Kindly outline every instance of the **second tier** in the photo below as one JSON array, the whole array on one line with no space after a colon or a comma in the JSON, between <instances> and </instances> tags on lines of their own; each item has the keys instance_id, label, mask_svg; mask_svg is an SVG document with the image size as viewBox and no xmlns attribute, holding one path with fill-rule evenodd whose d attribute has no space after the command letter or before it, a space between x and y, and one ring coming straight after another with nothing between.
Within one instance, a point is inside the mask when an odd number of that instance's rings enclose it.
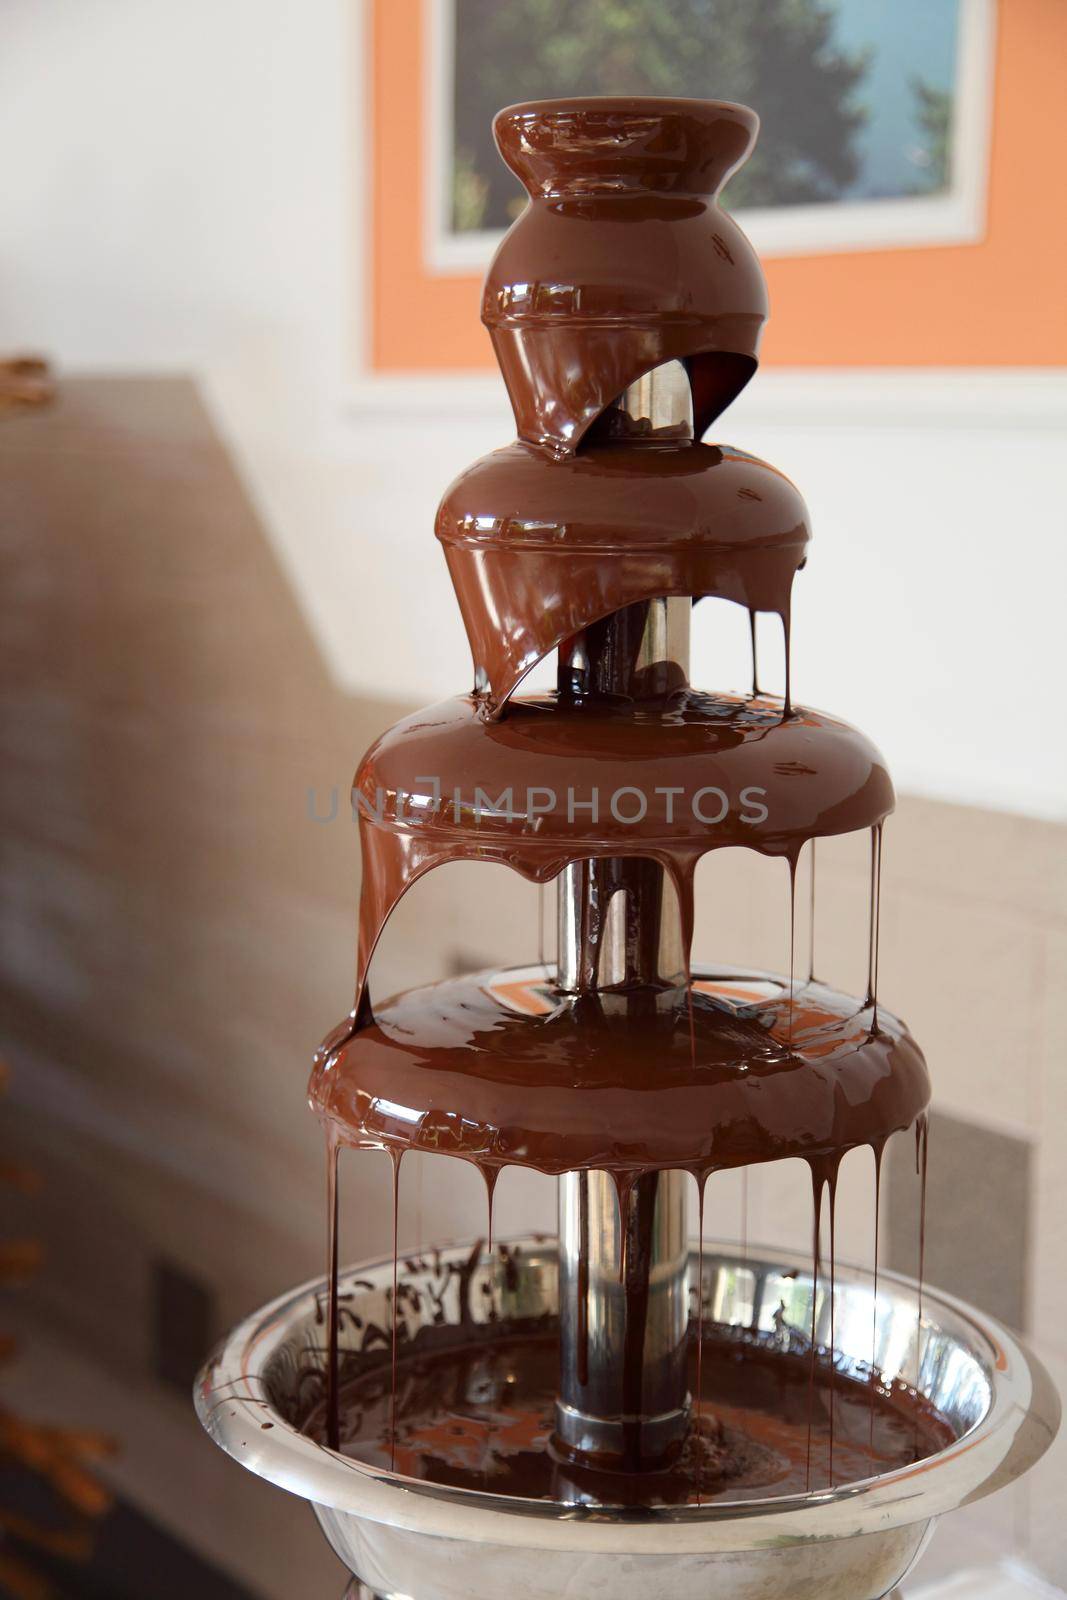
<instances>
[{"instance_id":1,"label":"second tier","mask_svg":"<svg viewBox=\"0 0 1067 1600\"><path fill-rule=\"evenodd\" d=\"M695 970L691 989L653 989L574 996L560 994L551 971L540 967L469 975L405 993L377 1007L365 1026L325 1041L310 1083L311 1105L341 1142L360 1147L431 1151L466 1158L488 1171L519 1164L552 1174L595 1168L623 1176L648 1169L682 1168L701 1176L715 1170L785 1158L833 1159L860 1145L879 1146L924 1114L931 1088L923 1056L903 1023L888 1013L812 982L792 990L787 978L723 968Z\"/></svg>"}]
</instances>

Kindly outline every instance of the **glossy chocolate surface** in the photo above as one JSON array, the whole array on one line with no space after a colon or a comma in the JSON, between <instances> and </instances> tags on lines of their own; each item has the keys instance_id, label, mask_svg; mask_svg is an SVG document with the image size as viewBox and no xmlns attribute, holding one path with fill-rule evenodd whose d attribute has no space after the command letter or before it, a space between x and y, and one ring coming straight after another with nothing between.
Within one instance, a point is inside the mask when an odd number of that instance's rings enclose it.
<instances>
[{"instance_id":1,"label":"glossy chocolate surface","mask_svg":"<svg viewBox=\"0 0 1067 1600\"><path fill-rule=\"evenodd\" d=\"M532 1499L563 1501L594 1497L604 1505L695 1505L804 1493L809 1486L839 1486L911 1464L945 1447L954 1437L951 1427L928 1405L898 1383L887 1391L831 1371L827 1363L817 1363L813 1380L808 1358L724 1336L705 1338L700 1363L701 1396L680 1461L665 1471L636 1474L576 1469L552 1448L552 1431L559 1348L552 1334L496 1336L490 1331L476 1346L407 1356L398 1366L395 1406L389 1371L381 1367L347 1383L342 1392L339 1449L351 1458L423 1481ZM324 1416L320 1408L305 1425L312 1436L324 1438ZM690 1353L690 1379L695 1392L698 1369L695 1346Z\"/></svg>"},{"instance_id":2,"label":"glossy chocolate surface","mask_svg":"<svg viewBox=\"0 0 1067 1600\"><path fill-rule=\"evenodd\" d=\"M465 1158L488 1170L515 1163L553 1174L586 1168L633 1176L652 1169L685 1168L699 1178L714 1170L781 1159L835 1157L860 1144L878 1144L913 1123L929 1104L929 1081L922 1055L902 1024L889 1014L810 982L791 990L787 981L741 972L693 972L691 993L673 987L561 996L550 971L525 969L446 980L375 1006L373 1021L320 1059L311 1083L312 1103L341 1141L363 1147L422 1150Z\"/></svg>"},{"instance_id":3,"label":"glossy chocolate surface","mask_svg":"<svg viewBox=\"0 0 1067 1600\"><path fill-rule=\"evenodd\" d=\"M752 148L759 120L746 106L686 100L590 99L521 104L499 112L493 127L502 156L526 187L531 201L500 245L487 276L482 311L515 413L519 437L557 457L573 453L596 418L637 378L669 359L686 359L691 370L698 438L738 393L754 372L768 302L760 264L743 233L717 203L720 188Z\"/></svg>"},{"instance_id":4,"label":"glossy chocolate surface","mask_svg":"<svg viewBox=\"0 0 1067 1600\"><path fill-rule=\"evenodd\" d=\"M513 699L501 720L487 721L477 698L463 696L400 721L371 748L357 772L354 797L360 820L364 867L360 947L361 975L395 903L423 872L455 859L498 861L539 882L554 878L567 861L584 857L649 856L667 866L682 897L684 924L692 926L693 871L702 854L735 845L793 859L810 839L874 827L892 810L895 795L882 757L866 737L839 719L802 707L787 715L780 699L702 694L689 688L636 704L597 696L576 704L552 695Z\"/></svg>"},{"instance_id":5,"label":"glossy chocolate surface","mask_svg":"<svg viewBox=\"0 0 1067 1600\"><path fill-rule=\"evenodd\" d=\"M519 440L474 464L446 491L436 522L472 651L474 691L403 719L367 752L353 785L363 852L357 1001L317 1054L309 1094L328 1136L331 1216L330 1389L323 1426L326 1439L375 1460L384 1446L381 1397L340 1396L337 1363L336 1158L339 1145L388 1149L394 1159L394 1220L400 1159L412 1147L475 1162L491 1193L501 1167L515 1163L555 1174L598 1169L614 1176L625 1251L625 1433L642 1427L643 1335L654 1265L652 1226L661 1171L685 1168L702 1184L713 1170L800 1156L812 1169L814 1278L822 1273L818 1215L828 1192L832 1280L837 1170L846 1150L870 1145L877 1168L888 1136L914 1125L919 1179L924 1185L929 1076L917 1044L876 999L882 825L895 800L886 767L874 746L847 723L791 703L788 672L792 581L806 561L810 525L799 491L776 469L734 448L698 441L752 374L767 308L762 272L749 244L717 202L723 183L750 150L758 120L747 108L708 102L627 99L550 102L507 108L494 122L500 153L525 184L531 201L501 243L486 281L483 310L518 425ZM695 866L711 849L740 845L788 862L794 902L799 851L820 837L871 830L869 984L863 1000L851 1000L811 981L691 967ZM461 977L372 1005L367 979L375 945L397 901L424 872L458 859L501 863L543 884L574 862L594 863L568 875L580 926L575 980L560 985L552 968ZM715 1474L757 1486L777 1453L792 1484L805 1434L805 1487L821 1435L815 1357L795 1385L783 1357L749 1355L704 1379L716 1414L697 1418L667 1491L640 1449L622 1451L627 1505L715 1491ZM666 646L649 655L644 642L654 606L666 639L670 597L714 595L781 617L786 637L786 698L699 692ZM457 1365L399 1370L394 1325L388 1451L409 1451L410 1471L460 1484L478 1446L455 1395L467 1378ZM555 1494L543 1412L556 1391L537 1348L508 1351L522 1404L502 1396L496 1446L487 1433L480 1461L516 1493ZM628 386L671 360L670 382L690 385L695 436L676 412L638 411ZM874 1467L915 1459L921 1427L876 1417ZM682 958L666 979L657 965L668 878L677 902ZM627 978L600 982L615 895L623 906ZM525 672L558 649L558 693L516 694ZM777 1396L770 1424L761 1398L768 1383ZM855 1403L875 1417L873 1385ZM853 1423L851 1389L842 1402L847 1434Z\"/></svg>"},{"instance_id":6,"label":"glossy chocolate surface","mask_svg":"<svg viewBox=\"0 0 1067 1600\"><path fill-rule=\"evenodd\" d=\"M436 521L473 654L476 685L485 687L486 708L495 715L527 670L568 638L599 619L653 595L719 596L753 610L788 615L792 579L806 558L809 532L807 509L796 487L774 467L730 446L667 443L593 446L555 463L531 446L519 442L486 456L458 478L443 498Z\"/></svg>"}]
</instances>

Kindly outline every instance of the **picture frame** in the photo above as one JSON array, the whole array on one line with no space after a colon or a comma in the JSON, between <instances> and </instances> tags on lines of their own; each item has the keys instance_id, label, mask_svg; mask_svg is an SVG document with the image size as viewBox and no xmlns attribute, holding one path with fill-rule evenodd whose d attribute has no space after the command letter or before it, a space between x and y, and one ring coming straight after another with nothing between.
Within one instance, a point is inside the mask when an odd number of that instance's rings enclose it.
<instances>
[{"instance_id":1,"label":"picture frame","mask_svg":"<svg viewBox=\"0 0 1067 1600\"><path fill-rule=\"evenodd\" d=\"M941 35L950 32L952 62L945 88L950 107L945 142L949 155L945 186L927 194L890 194L876 198L836 198L812 202L739 207L732 212L762 258L770 258L967 243L981 237L985 222L992 101L996 12L995 0L922 0L929 19L935 7L940 13ZM459 228L453 226L456 158L455 79L457 33L465 0L423 0L428 54L424 210L424 255L429 271L445 276L485 272L505 227ZM924 38L915 32L909 57L906 31L890 72L873 74L874 86L884 97L889 87L900 97L907 81L922 82ZM863 21L884 9L861 0L837 0L857 15L862 38ZM487 164L494 159L487 126L480 159ZM863 72L869 73L878 53L872 42Z\"/></svg>"},{"instance_id":2,"label":"picture frame","mask_svg":"<svg viewBox=\"0 0 1067 1600\"><path fill-rule=\"evenodd\" d=\"M1067 253L1067 212L1049 202L1046 174L1067 163L1067 143L1055 112L1061 97L1056 57L1067 44L1067 11L1042 0L956 0L961 21L953 138L961 154L949 193L791 208L791 216L739 209L735 214L764 259L772 313L761 350L761 365L810 369L1052 368L1067 365L1067 322L1055 310L1062 300L1060 263ZM353 0L360 23L357 68L364 76L365 162L354 193L355 275L361 299L353 322L354 381L449 377L449 405L471 404L457 378L477 379L495 369L489 342L478 325L482 281L492 239L448 240L442 233L442 177L449 159L441 125L448 85L442 50L453 0ZM1030 247L1036 229L1043 248Z\"/></svg>"}]
</instances>

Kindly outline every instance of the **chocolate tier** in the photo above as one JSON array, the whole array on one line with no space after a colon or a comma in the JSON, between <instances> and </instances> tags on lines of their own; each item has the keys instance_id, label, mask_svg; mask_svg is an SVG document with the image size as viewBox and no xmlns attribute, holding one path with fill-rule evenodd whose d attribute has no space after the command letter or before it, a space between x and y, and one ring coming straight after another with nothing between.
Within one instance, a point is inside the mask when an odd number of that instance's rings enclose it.
<instances>
[{"instance_id":1,"label":"chocolate tier","mask_svg":"<svg viewBox=\"0 0 1067 1600\"><path fill-rule=\"evenodd\" d=\"M702 1180L712 1171L792 1157L836 1159L859 1144L880 1147L891 1134L909 1127L926 1108L931 1093L924 1058L901 1022L815 983L796 988L768 975L739 972L694 973L690 994L674 989L648 992L637 1005L632 993L562 996L543 969L471 975L405 993L376 1008L373 1021L351 1037L345 1029L321 1051L311 1082L312 1104L341 1142L365 1148L418 1149L468 1159L489 1174L511 1164L554 1174L583 1169L610 1170L620 1182L649 1169L684 1168Z\"/></svg>"}]
</instances>

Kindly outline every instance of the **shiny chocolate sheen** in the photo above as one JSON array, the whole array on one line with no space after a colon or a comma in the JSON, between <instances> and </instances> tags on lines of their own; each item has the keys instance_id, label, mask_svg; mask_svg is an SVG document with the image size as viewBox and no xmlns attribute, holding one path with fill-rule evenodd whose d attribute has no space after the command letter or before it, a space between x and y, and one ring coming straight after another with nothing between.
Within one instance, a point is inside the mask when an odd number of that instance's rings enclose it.
<instances>
[{"instance_id":1,"label":"shiny chocolate sheen","mask_svg":"<svg viewBox=\"0 0 1067 1600\"><path fill-rule=\"evenodd\" d=\"M525 673L572 634L632 603L662 595L715 596L786 617L794 574L805 561L810 534L806 507L794 484L774 467L732 447L667 442L590 447L557 463L521 441L482 458L452 483L441 503L436 522L471 647L477 685L485 685L487 710L497 712Z\"/></svg>"},{"instance_id":2,"label":"shiny chocolate sheen","mask_svg":"<svg viewBox=\"0 0 1067 1600\"><path fill-rule=\"evenodd\" d=\"M759 119L747 108L724 103L680 100L588 99L518 105L499 113L493 127L503 158L526 186L531 201L502 241L487 275L482 311L515 413L519 436L557 458L574 452L597 417L636 379L667 360L686 358L692 375L698 438L737 394L753 373L768 305L762 271L748 240L717 202L718 190L751 149Z\"/></svg>"},{"instance_id":3,"label":"shiny chocolate sheen","mask_svg":"<svg viewBox=\"0 0 1067 1600\"><path fill-rule=\"evenodd\" d=\"M560 1459L551 1444L558 1347L551 1334L516 1336L490 1330L478 1343L459 1349L431 1349L409 1355L398 1365L399 1393L395 1408L382 1366L346 1381L342 1390L339 1449L350 1458L418 1480L472 1490L560 1502L594 1498L601 1506L694 1505L804 1493L812 1477L819 1487L839 1486L912 1464L944 1448L954 1440L950 1425L928 1404L898 1382L890 1388L874 1387L817 1363L813 1379L807 1358L721 1334L704 1338L699 1366L694 1342L689 1356L692 1388L701 1372L704 1413L695 1416L681 1460L669 1470L653 1473L595 1472ZM311 1437L326 1439L326 1416L320 1405L304 1426Z\"/></svg>"},{"instance_id":4,"label":"shiny chocolate sheen","mask_svg":"<svg viewBox=\"0 0 1067 1600\"><path fill-rule=\"evenodd\" d=\"M398 723L371 748L355 776L354 799L360 818L364 873L360 918L360 982L387 919L403 894L423 873L451 860L499 861L537 882L554 878L568 861L584 857L649 856L667 866L682 899L683 925L693 926L693 876L699 857L714 849L739 846L793 860L809 840L877 826L894 807L894 790L882 757L866 737L838 719L801 707L786 715L779 699L704 694L687 689L659 700L569 704L554 695L513 699L500 721L486 721L477 698L461 697L424 710ZM597 816L588 808L596 793Z\"/></svg>"},{"instance_id":5,"label":"shiny chocolate sheen","mask_svg":"<svg viewBox=\"0 0 1067 1600\"><path fill-rule=\"evenodd\" d=\"M463 843L504 840L573 860L590 851L635 855L653 847L660 850L744 846L769 854L789 855L813 838L871 828L891 811L895 796L883 758L867 737L845 722L813 709L797 708L787 716L779 699L705 694L688 688L662 700L635 702L596 699L572 705L552 694L515 698L502 721L486 723L474 698L460 697L417 712L396 725L370 749L355 776L360 818L371 828L386 827L431 834L465 854ZM727 808L711 791L727 795Z\"/></svg>"},{"instance_id":6,"label":"shiny chocolate sheen","mask_svg":"<svg viewBox=\"0 0 1067 1600\"><path fill-rule=\"evenodd\" d=\"M343 1143L401 1151L412 1148L465 1158L487 1170L517 1164L555 1175L585 1168L634 1175L653 1169L684 1168L700 1179L715 1170L795 1157L811 1161L884 1140L912 1124L929 1105L930 1085L923 1057L902 1022L812 982L790 990L789 980L742 972L694 972L691 993L674 988L563 997L543 969L469 975L406 993L374 1008L373 1021L320 1057L311 1080L311 1103Z\"/></svg>"},{"instance_id":7,"label":"shiny chocolate sheen","mask_svg":"<svg viewBox=\"0 0 1067 1600\"><path fill-rule=\"evenodd\" d=\"M520 441L476 463L446 491L437 523L474 658L474 692L408 717L374 744L355 777L363 859L356 1005L316 1056L309 1097L327 1132L331 1264L324 1438L340 1446L336 1160L340 1145L385 1148L393 1158L394 1275L389 1425L377 1417L372 1445L396 1466L404 1408L398 1369L396 1246L399 1170L406 1149L432 1150L477 1164L491 1197L500 1168L514 1163L554 1174L606 1170L617 1185L625 1304L620 1405L628 1505L655 1503L654 1448L644 1449L644 1344L655 1264L654 1221L665 1169L687 1169L702 1188L710 1171L799 1156L811 1167L814 1280L821 1278L820 1206L828 1196L833 1286L837 1173L845 1151L870 1146L878 1182L886 1139L913 1125L924 1196L929 1078L916 1042L877 1001L881 835L894 790L879 752L847 723L791 704L789 670L791 585L806 556L809 520L799 493L781 473L741 451L695 442L753 374L768 306L762 271L748 241L717 202L721 187L750 150L759 121L747 108L711 102L617 99L543 102L507 108L493 125L501 152L531 198L495 253L481 307L514 411ZM814 982L691 967L695 866L708 850L738 844L785 860L790 874L790 966L796 955L796 871L801 848L822 837L871 830L869 965L866 998L854 1002ZM458 978L372 1005L366 976L390 911L420 875L453 860L499 862L543 885L575 862L592 863L568 873L572 965ZM753 694L700 694L684 681L684 598L711 594L744 604L752 616ZM748 1406L751 1384L789 1387L778 1360L764 1374L743 1362L714 1397L716 1420L697 1414L700 1484L711 1461L744 1460L762 1477L769 1459L752 1441L763 1426ZM798 1487L815 1488L816 1292L798 1432L785 1452ZM775 701L757 691L755 614L779 615L786 644L786 697ZM449 1413L449 1373L432 1376L416 1424L422 1432L466 1427ZM523 697L513 693L529 667L559 648L558 694ZM681 939L662 940L672 884ZM657 393L636 381L671 361ZM609 945L621 927L626 960L616 967ZM833 1479L834 1406L826 1440Z\"/></svg>"},{"instance_id":8,"label":"shiny chocolate sheen","mask_svg":"<svg viewBox=\"0 0 1067 1600\"><path fill-rule=\"evenodd\" d=\"M502 109L493 120L493 132L502 158L533 197L546 198L652 193L715 196L752 150L760 120L754 111L738 103L668 97L590 97L519 103Z\"/></svg>"}]
</instances>

